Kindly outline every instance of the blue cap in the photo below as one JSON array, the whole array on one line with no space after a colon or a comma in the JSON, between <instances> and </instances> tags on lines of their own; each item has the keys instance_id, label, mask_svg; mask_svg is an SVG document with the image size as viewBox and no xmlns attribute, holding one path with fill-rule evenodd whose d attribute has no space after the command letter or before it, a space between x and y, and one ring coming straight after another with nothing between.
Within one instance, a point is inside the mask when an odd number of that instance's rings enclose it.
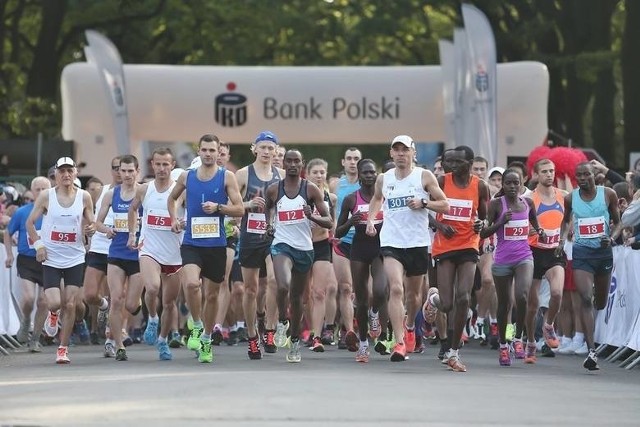
<instances>
[{"instance_id":1,"label":"blue cap","mask_svg":"<svg viewBox=\"0 0 640 427\"><path fill-rule=\"evenodd\" d=\"M255 144L257 144L260 142L266 141L275 143L277 146L278 142L278 139L276 135L269 131L263 131L257 136L255 140Z\"/></svg>"}]
</instances>

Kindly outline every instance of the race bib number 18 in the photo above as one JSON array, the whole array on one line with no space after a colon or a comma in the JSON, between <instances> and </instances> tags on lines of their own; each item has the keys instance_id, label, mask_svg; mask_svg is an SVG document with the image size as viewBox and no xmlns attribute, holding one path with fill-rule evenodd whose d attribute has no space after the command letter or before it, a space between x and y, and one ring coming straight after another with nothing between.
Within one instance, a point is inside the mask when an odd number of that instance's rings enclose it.
<instances>
[{"instance_id":1,"label":"race bib number 18","mask_svg":"<svg viewBox=\"0 0 640 427\"><path fill-rule=\"evenodd\" d=\"M582 218L578 219L578 238L598 238L605 235L605 218L601 216L601 217Z\"/></svg>"}]
</instances>

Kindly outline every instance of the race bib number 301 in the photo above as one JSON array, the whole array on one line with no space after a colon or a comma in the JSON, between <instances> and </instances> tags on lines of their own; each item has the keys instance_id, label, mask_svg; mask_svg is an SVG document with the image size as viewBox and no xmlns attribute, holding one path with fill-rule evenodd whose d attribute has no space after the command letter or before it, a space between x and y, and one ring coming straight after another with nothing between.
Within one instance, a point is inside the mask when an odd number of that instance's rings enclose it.
<instances>
[{"instance_id":1,"label":"race bib number 301","mask_svg":"<svg viewBox=\"0 0 640 427\"><path fill-rule=\"evenodd\" d=\"M390 211L399 210L404 210L409 209L408 204L413 197L411 196L403 196L401 197L393 197L387 199L388 208Z\"/></svg>"},{"instance_id":2,"label":"race bib number 301","mask_svg":"<svg viewBox=\"0 0 640 427\"><path fill-rule=\"evenodd\" d=\"M517 240L528 240L529 224L528 218L523 220L514 220L507 222L504 226L504 240L516 241Z\"/></svg>"},{"instance_id":3,"label":"race bib number 301","mask_svg":"<svg viewBox=\"0 0 640 427\"><path fill-rule=\"evenodd\" d=\"M605 235L605 219L602 215L601 217L581 218L578 219L578 238L598 238Z\"/></svg>"}]
</instances>

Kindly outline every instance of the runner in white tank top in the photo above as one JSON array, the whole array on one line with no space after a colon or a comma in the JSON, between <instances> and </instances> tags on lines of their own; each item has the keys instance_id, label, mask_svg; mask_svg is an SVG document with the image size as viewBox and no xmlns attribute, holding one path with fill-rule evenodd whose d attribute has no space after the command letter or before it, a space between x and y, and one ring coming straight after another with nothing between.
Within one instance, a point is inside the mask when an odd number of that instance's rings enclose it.
<instances>
[{"instance_id":1,"label":"runner in white tank top","mask_svg":"<svg viewBox=\"0 0 640 427\"><path fill-rule=\"evenodd\" d=\"M128 246L139 250L139 261L143 284L146 290L145 300L149 313L147 325L144 335L144 341L149 345L157 344L160 360L171 360L172 356L167 341L173 321L177 318L176 300L179 292L180 278L178 272L182 266L180 247L183 233L173 233L171 229L171 221L167 207L168 198L176 184L169 175L176 164L171 150L167 148L154 151L152 155L152 167L154 171L155 179L138 187L128 212L129 237ZM161 327L159 338L158 333L159 320L157 308L158 294L162 283L163 311ZM144 209L142 220L142 229L138 245L136 243L136 232L138 220L138 210L141 205Z\"/></svg>"},{"instance_id":2,"label":"runner in white tank top","mask_svg":"<svg viewBox=\"0 0 640 427\"><path fill-rule=\"evenodd\" d=\"M374 195L370 202L366 234L373 236L377 233L373 222L381 208L384 213L384 220L380 235L381 251L384 261L384 267L388 278L390 295L388 305L389 316L395 333L397 343L391 355L391 361L404 361L407 353L413 352L415 345L415 318L422 302L421 294L424 277L428 267L428 246L430 242L428 223L428 209L435 212L448 212L449 205L432 172L414 166L415 148L412 138L406 135L401 135L394 138L391 144L390 154L396 167L379 176L376 182ZM406 273L407 311L405 336L399 332L404 330L403 320L405 315L404 298L404 277Z\"/></svg>"},{"instance_id":3,"label":"runner in white tank top","mask_svg":"<svg viewBox=\"0 0 640 427\"><path fill-rule=\"evenodd\" d=\"M56 312L64 304L65 308L60 335L60 345L57 352L56 363L69 363L68 350L69 339L75 322L75 310L76 298L83 281L85 249L83 244L85 235L91 236L95 231L93 207L89 193L74 186L77 173L75 162L70 157L62 157L56 163L55 170L57 186L40 194L26 223L27 231L36 251L36 259L43 264L43 285L49 307L51 319L58 317ZM37 233L34 225L36 220L44 214L41 230L42 239ZM64 301L62 301L61 282L64 278Z\"/></svg>"}]
</instances>

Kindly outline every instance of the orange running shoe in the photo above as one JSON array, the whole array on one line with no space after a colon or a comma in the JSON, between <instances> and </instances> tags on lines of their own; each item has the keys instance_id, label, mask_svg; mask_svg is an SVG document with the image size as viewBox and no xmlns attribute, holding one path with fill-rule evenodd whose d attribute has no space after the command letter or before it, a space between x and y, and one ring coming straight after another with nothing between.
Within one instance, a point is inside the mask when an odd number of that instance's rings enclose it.
<instances>
[{"instance_id":1,"label":"orange running shoe","mask_svg":"<svg viewBox=\"0 0 640 427\"><path fill-rule=\"evenodd\" d=\"M345 342L347 346L348 351L352 352L356 352L358 349L359 344L359 340L357 336L354 331L348 331L345 336Z\"/></svg>"},{"instance_id":2,"label":"orange running shoe","mask_svg":"<svg viewBox=\"0 0 640 427\"><path fill-rule=\"evenodd\" d=\"M447 364L448 364L449 368L455 372L465 372L467 371L466 367L461 361L460 357L457 355L451 355L448 360Z\"/></svg>"},{"instance_id":3,"label":"orange running shoe","mask_svg":"<svg viewBox=\"0 0 640 427\"><path fill-rule=\"evenodd\" d=\"M542 329L545 342L550 349L555 349L559 347L559 341L555 332L553 325L544 325Z\"/></svg>"},{"instance_id":4,"label":"orange running shoe","mask_svg":"<svg viewBox=\"0 0 640 427\"><path fill-rule=\"evenodd\" d=\"M412 330L405 329L404 337L404 341L407 354L408 353L413 353L415 349L416 345L416 335L415 330L416 329Z\"/></svg>"},{"instance_id":5,"label":"orange running shoe","mask_svg":"<svg viewBox=\"0 0 640 427\"><path fill-rule=\"evenodd\" d=\"M406 348L404 343L397 343L394 347L390 359L392 362L396 362L405 361L406 359Z\"/></svg>"}]
</instances>

